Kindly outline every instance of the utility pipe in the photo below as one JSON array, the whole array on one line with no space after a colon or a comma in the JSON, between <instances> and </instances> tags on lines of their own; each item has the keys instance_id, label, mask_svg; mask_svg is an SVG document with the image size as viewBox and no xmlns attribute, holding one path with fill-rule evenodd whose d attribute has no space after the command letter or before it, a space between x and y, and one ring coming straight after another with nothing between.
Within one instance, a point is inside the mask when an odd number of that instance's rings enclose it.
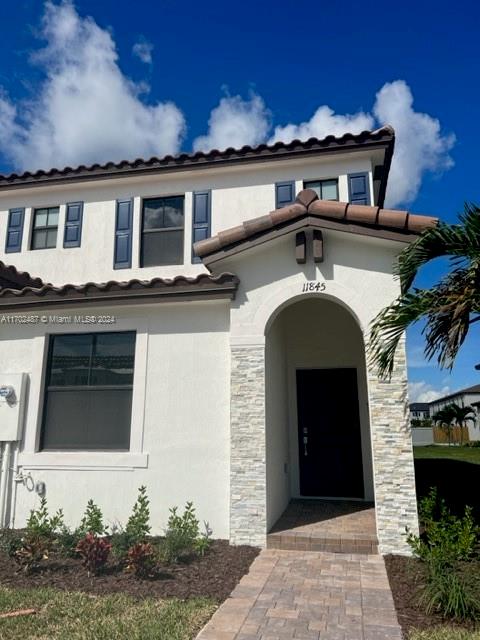
<instances>
[{"instance_id":1,"label":"utility pipe","mask_svg":"<svg viewBox=\"0 0 480 640\"><path fill-rule=\"evenodd\" d=\"M0 482L0 527L6 527L6 501L8 484L11 447L11 442L4 442L3 446Z\"/></svg>"}]
</instances>

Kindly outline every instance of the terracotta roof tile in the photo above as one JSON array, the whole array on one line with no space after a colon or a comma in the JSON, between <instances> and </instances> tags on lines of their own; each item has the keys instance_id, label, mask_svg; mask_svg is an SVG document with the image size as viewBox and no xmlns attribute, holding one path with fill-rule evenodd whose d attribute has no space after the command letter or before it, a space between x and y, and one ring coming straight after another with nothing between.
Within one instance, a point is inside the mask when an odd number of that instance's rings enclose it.
<instances>
[{"instance_id":1,"label":"terracotta roof tile","mask_svg":"<svg viewBox=\"0 0 480 640\"><path fill-rule=\"evenodd\" d=\"M0 291L2 287L13 289L21 289L28 286L38 288L42 287L44 283L39 277L33 277L27 272L17 270L15 266L11 265L6 265L4 262L0 261Z\"/></svg>"},{"instance_id":2,"label":"terracotta roof tile","mask_svg":"<svg viewBox=\"0 0 480 640\"><path fill-rule=\"evenodd\" d=\"M236 245L256 235L307 216L312 216L326 220L331 220L360 227L367 227L373 230L388 230L395 233L406 235L413 235L437 224L438 219L431 216L415 215L405 211L384 209L377 207L352 204L335 201L319 200L317 195L313 190L305 189L298 194L295 203L273 211L267 215L245 221L243 224L223 231L212 237L196 243L193 248L197 255L203 258Z\"/></svg>"},{"instance_id":3,"label":"terracotta roof tile","mask_svg":"<svg viewBox=\"0 0 480 640\"><path fill-rule=\"evenodd\" d=\"M71 303L89 301L115 301L129 299L162 299L187 298L205 295L212 297L234 297L239 281L235 275L230 273L224 273L217 275L203 273L195 277L178 276L172 279L155 278L150 280L109 281L104 283L97 283L89 282L81 285L67 284L58 287L51 284L45 284L39 279L40 287L25 286L20 289L6 288L0 289L0 307L23 306L29 306L36 303Z\"/></svg>"},{"instance_id":4,"label":"terracotta roof tile","mask_svg":"<svg viewBox=\"0 0 480 640\"><path fill-rule=\"evenodd\" d=\"M278 142L270 145L262 144L255 147L247 146L236 149L230 147L222 151L215 149L208 152L182 153L176 156L169 155L147 159L138 158L133 161L108 162L104 164L80 165L76 167L52 168L47 171L41 169L34 172L13 173L6 175L0 175L0 190L15 187L49 184L53 182L88 180L152 172L199 168L209 165L231 164L241 161L258 162L274 158L307 156L321 152L346 151L360 146L385 147L386 151L385 164L385 174L382 178L382 186L386 185L395 137L393 128L387 125L374 131L364 131L358 134L347 133L338 137L330 135L322 139L313 138L303 141L297 139L288 143Z\"/></svg>"}]
</instances>

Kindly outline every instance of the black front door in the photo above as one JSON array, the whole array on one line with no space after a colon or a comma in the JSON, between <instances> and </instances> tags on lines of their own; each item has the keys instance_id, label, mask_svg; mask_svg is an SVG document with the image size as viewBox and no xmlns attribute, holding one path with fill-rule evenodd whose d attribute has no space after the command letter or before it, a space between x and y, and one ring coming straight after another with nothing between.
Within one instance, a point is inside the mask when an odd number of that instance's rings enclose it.
<instances>
[{"instance_id":1,"label":"black front door","mask_svg":"<svg viewBox=\"0 0 480 640\"><path fill-rule=\"evenodd\" d=\"M342 369L329 369L297 370L298 433L300 468L300 493L304 496L363 498L364 493L357 379L356 369L350 368Z\"/></svg>"}]
</instances>

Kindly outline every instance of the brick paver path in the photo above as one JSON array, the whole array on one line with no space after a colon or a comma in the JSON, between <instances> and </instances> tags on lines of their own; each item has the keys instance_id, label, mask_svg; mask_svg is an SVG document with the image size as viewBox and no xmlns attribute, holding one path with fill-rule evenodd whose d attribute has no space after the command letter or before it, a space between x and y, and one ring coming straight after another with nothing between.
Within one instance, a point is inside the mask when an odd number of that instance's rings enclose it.
<instances>
[{"instance_id":1,"label":"brick paver path","mask_svg":"<svg viewBox=\"0 0 480 640\"><path fill-rule=\"evenodd\" d=\"M397 621L383 559L380 555L353 554L267 549L261 552L239 584L198 636L196 640L284 640L288 639L321 640L399 640L403 637Z\"/></svg>"}]
</instances>

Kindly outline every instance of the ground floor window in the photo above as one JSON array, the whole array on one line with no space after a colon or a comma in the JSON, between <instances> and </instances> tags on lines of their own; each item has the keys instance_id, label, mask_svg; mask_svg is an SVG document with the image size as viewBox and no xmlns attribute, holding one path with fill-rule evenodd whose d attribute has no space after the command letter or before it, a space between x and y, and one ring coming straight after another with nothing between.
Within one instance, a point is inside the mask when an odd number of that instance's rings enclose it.
<instances>
[{"instance_id":1,"label":"ground floor window","mask_svg":"<svg viewBox=\"0 0 480 640\"><path fill-rule=\"evenodd\" d=\"M129 450L135 345L135 331L124 332L90 333L54 335L50 337L49 350L45 381L45 396L40 448L44 450Z\"/></svg>"}]
</instances>

